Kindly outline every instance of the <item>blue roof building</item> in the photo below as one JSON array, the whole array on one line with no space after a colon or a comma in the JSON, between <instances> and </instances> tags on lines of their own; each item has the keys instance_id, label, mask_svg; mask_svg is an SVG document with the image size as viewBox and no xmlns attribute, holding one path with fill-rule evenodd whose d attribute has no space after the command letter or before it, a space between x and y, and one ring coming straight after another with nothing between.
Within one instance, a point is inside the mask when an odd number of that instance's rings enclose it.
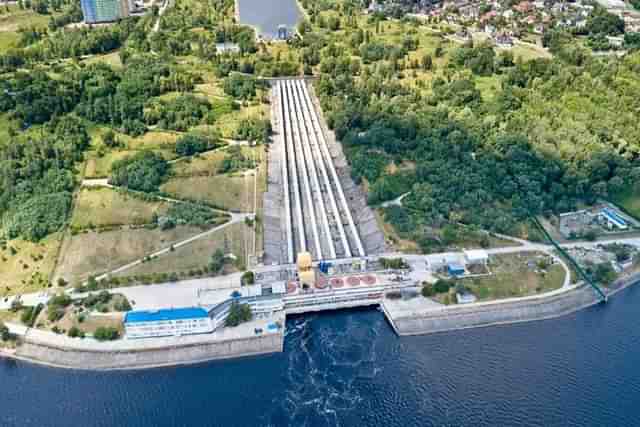
<instances>
[{"instance_id":1,"label":"blue roof building","mask_svg":"<svg viewBox=\"0 0 640 427\"><path fill-rule=\"evenodd\" d=\"M603 208L601 211L601 215L605 218L610 225L610 227L613 226L623 230L628 228L628 224L618 213L613 210L609 208Z\"/></svg>"},{"instance_id":2,"label":"blue roof building","mask_svg":"<svg viewBox=\"0 0 640 427\"><path fill-rule=\"evenodd\" d=\"M465 271L465 270L464 266L458 263L455 262L451 262L447 264L447 270L449 275L452 276L460 276L464 275Z\"/></svg>"},{"instance_id":3,"label":"blue roof building","mask_svg":"<svg viewBox=\"0 0 640 427\"><path fill-rule=\"evenodd\" d=\"M127 338L140 338L189 335L190 334L209 333L213 331L213 323L206 309L198 307L154 310L141 310L131 311L126 314L124 320L125 331Z\"/></svg>"},{"instance_id":4,"label":"blue roof building","mask_svg":"<svg viewBox=\"0 0 640 427\"><path fill-rule=\"evenodd\" d=\"M208 317L208 313L205 309L198 307L191 307L189 308L178 308L155 310L147 310L131 311L126 314L124 322L127 323L148 322L155 321L178 320L200 318L204 318Z\"/></svg>"}]
</instances>

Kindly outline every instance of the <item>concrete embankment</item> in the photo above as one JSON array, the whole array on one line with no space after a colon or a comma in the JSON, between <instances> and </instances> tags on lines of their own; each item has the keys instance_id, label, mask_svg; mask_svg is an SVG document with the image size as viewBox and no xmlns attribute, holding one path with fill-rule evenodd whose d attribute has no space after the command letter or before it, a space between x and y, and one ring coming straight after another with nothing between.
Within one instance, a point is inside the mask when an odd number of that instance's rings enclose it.
<instances>
[{"instance_id":1,"label":"concrete embankment","mask_svg":"<svg viewBox=\"0 0 640 427\"><path fill-rule=\"evenodd\" d=\"M87 339L74 339L59 335L55 336L46 331L30 330L25 336L23 341L13 353L5 354L6 356L41 364L64 368L95 370L138 369L191 364L215 360L269 354L283 351L284 333L282 328L277 331L255 335L252 325L239 325L240 331L225 327L222 333L195 335L180 337L155 338L135 340L124 340L102 343Z\"/></svg>"},{"instance_id":2,"label":"concrete embankment","mask_svg":"<svg viewBox=\"0 0 640 427\"><path fill-rule=\"evenodd\" d=\"M598 303L599 299L596 293L587 285L567 289L563 289L538 296L464 305L438 306L428 305L423 310L413 305L410 309L388 300L383 301L381 305L384 312L395 331L401 336L426 334L463 329L550 319L570 314ZM640 274L635 274L622 279L614 284L608 294L612 295L640 280Z\"/></svg>"}]
</instances>

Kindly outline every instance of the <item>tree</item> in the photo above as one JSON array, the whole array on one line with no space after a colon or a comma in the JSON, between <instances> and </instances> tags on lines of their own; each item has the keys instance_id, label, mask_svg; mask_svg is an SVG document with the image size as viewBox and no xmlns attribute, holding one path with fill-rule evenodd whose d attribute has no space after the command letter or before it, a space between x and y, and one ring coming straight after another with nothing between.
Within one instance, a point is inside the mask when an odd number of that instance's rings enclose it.
<instances>
[{"instance_id":1,"label":"tree","mask_svg":"<svg viewBox=\"0 0 640 427\"><path fill-rule=\"evenodd\" d=\"M191 156L197 153L201 153L209 150L215 147L219 144L219 139L217 135L214 137L194 133L190 133L179 138L176 142L175 150L178 155L183 156Z\"/></svg>"},{"instance_id":2,"label":"tree","mask_svg":"<svg viewBox=\"0 0 640 427\"><path fill-rule=\"evenodd\" d=\"M103 135L102 140L103 144L107 147L111 148L119 146L119 142L113 130L110 129Z\"/></svg>"},{"instance_id":3,"label":"tree","mask_svg":"<svg viewBox=\"0 0 640 427\"><path fill-rule=\"evenodd\" d=\"M424 283L422 287L421 292L422 296L426 298L433 296L435 294L434 289L434 288L431 284L427 283Z\"/></svg>"},{"instance_id":4,"label":"tree","mask_svg":"<svg viewBox=\"0 0 640 427\"><path fill-rule=\"evenodd\" d=\"M232 327L238 326L240 324L252 320L252 314L250 306L247 304L241 303L234 301L231 305L229 313L225 321L225 326Z\"/></svg>"},{"instance_id":5,"label":"tree","mask_svg":"<svg viewBox=\"0 0 640 427\"><path fill-rule=\"evenodd\" d=\"M10 340L12 339L12 335L9 330L9 329L4 323L0 322L0 339L5 342Z\"/></svg>"},{"instance_id":6,"label":"tree","mask_svg":"<svg viewBox=\"0 0 640 427\"><path fill-rule=\"evenodd\" d=\"M596 5L590 17L588 18L586 28L592 36L593 35L600 34L614 36L619 35L624 33L624 20L620 17L609 12L601 6Z\"/></svg>"},{"instance_id":7,"label":"tree","mask_svg":"<svg viewBox=\"0 0 640 427\"><path fill-rule=\"evenodd\" d=\"M442 279L438 279L434 285L433 284L433 289L435 293L444 293L449 291L449 289L455 286L455 282L450 280Z\"/></svg>"},{"instance_id":8,"label":"tree","mask_svg":"<svg viewBox=\"0 0 640 427\"><path fill-rule=\"evenodd\" d=\"M247 286L249 285L253 285L255 282L255 276L253 272L251 271L247 271L242 275L241 282L242 284Z\"/></svg>"},{"instance_id":9,"label":"tree","mask_svg":"<svg viewBox=\"0 0 640 427\"><path fill-rule=\"evenodd\" d=\"M605 286L611 284L615 280L616 276L615 270L613 268L610 263L606 262L597 265L593 273L594 280L601 283L605 285Z\"/></svg>"},{"instance_id":10,"label":"tree","mask_svg":"<svg viewBox=\"0 0 640 427\"><path fill-rule=\"evenodd\" d=\"M431 55L427 54L425 54L422 59L422 63L421 63L423 70L428 71L432 70L433 66L433 61Z\"/></svg>"},{"instance_id":11,"label":"tree","mask_svg":"<svg viewBox=\"0 0 640 427\"><path fill-rule=\"evenodd\" d=\"M111 175L109 181L112 185L123 186L135 190L147 192L156 191L165 178L169 170L169 165L165 159L159 154L152 151L145 150L136 154L114 162L111 169Z\"/></svg>"},{"instance_id":12,"label":"tree","mask_svg":"<svg viewBox=\"0 0 640 427\"><path fill-rule=\"evenodd\" d=\"M212 256L211 260L209 264L210 270L214 273L218 273L223 269L225 262L225 255L223 250L221 249L217 249Z\"/></svg>"},{"instance_id":13,"label":"tree","mask_svg":"<svg viewBox=\"0 0 640 427\"><path fill-rule=\"evenodd\" d=\"M86 287L88 291L94 291L98 289L99 285L95 277L96 276L89 276Z\"/></svg>"}]
</instances>

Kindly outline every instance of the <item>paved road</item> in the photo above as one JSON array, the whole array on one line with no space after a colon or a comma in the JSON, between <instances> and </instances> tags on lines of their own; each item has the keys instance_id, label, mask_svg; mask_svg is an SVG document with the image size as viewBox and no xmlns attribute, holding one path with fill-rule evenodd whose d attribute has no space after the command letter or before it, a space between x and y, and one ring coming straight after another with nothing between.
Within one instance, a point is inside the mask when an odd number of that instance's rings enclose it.
<instances>
[{"instance_id":1,"label":"paved road","mask_svg":"<svg viewBox=\"0 0 640 427\"><path fill-rule=\"evenodd\" d=\"M137 301L136 297L144 305L153 305L155 301L159 303L166 300L161 295L166 294L168 303L178 304L180 300L175 296L166 291L172 287L177 287L174 283L166 284L117 288L113 291L128 294ZM554 254L552 246L524 241L523 245L487 249L488 254L504 254L531 251L540 251L548 254L558 261L568 273L569 269L565 262ZM193 289L209 289L217 287L217 283L225 283L230 284L236 280L234 275L215 278L206 278L181 281L180 286L186 285L189 290L184 294L184 298L193 298ZM640 247L640 238L629 238L625 239L609 239L596 242L574 242L560 246L567 248L581 247L593 248L599 245L611 243L621 243L630 244ZM426 267L424 270L421 266L425 265L425 255L392 253L379 255L383 257L403 257L416 269L419 274L427 274ZM222 225L174 245L174 247L180 247L208 234L212 233L234 223L242 221L247 217L251 217L252 214L232 214L232 220ZM45 292L23 294L21 298L24 306L33 306L39 303L46 303L49 297ZM253 271L264 274L275 272L285 269L294 269L294 264L256 267ZM142 258L110 272L111 274L129 269L141 263ZM12 302L15 296L0 300L0 310L5 310L10 308ZM460 253L452 253L433 254L429 256L434 257L460 256ZM566 275L563 287L570 287L570 274ZM167 253L170 249L166 248L151 255L158 256ZM144 288L148 292L141 292ZM161 292L155 290L160 288Z\"/></svg>"},{"instance_id":2,"label":"paved road","mask_svg":"<svg viewBox=\"0 0 640 427\"><path fill-rule=\"evenodd\" d=\"M46 291L39 291L41 292L31 293L25 294L21 296L11 296L0 299L0 310L6 310L10 309L13 302L16 298L19 298L24 306L35 306L41 303L46 303L50 297Z\"/></svg>"},{"instance_id":3,"label":"paved road","mask_svg":"<svg viewBox=\"0 0 640 427\"><path fill-rule=\"evenodd\" d=\"M155 33L159 31L160 26L161 18L172 1L173 0L165 0L161 7L159 9L158 19L156 21L153 28L153 32Z\"/></svg>"}]
</instances>

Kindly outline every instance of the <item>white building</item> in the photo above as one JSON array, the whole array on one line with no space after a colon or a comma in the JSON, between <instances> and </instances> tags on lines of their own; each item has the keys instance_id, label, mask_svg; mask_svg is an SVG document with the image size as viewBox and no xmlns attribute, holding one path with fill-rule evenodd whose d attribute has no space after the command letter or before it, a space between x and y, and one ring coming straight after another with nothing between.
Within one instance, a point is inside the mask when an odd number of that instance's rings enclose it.
<instances>
[{"instance_id":1,"label":"white building","mask_svg":"<svg viewBox=\"0 0 640 427\"><path fill-rule=\"evenodd\" d=\"M147 311L143 310L131 311L125 315L124 323L126 338L140 338L187 335L192 334L209 333L213 331L213 324L212 320L209 316L208 311L199 307L152 310Z\"/></svg>"},{"instance_id":2,"label":"white building","mask_svg":"<svg viewBox=\"0 0 640 427\"><path fill-rule=\"evenodd\" d=\"M488 261L488 253L484 250L465 250L463 252L466 263L471 264L486 264Z\"/></svg>"}]
</instances>

